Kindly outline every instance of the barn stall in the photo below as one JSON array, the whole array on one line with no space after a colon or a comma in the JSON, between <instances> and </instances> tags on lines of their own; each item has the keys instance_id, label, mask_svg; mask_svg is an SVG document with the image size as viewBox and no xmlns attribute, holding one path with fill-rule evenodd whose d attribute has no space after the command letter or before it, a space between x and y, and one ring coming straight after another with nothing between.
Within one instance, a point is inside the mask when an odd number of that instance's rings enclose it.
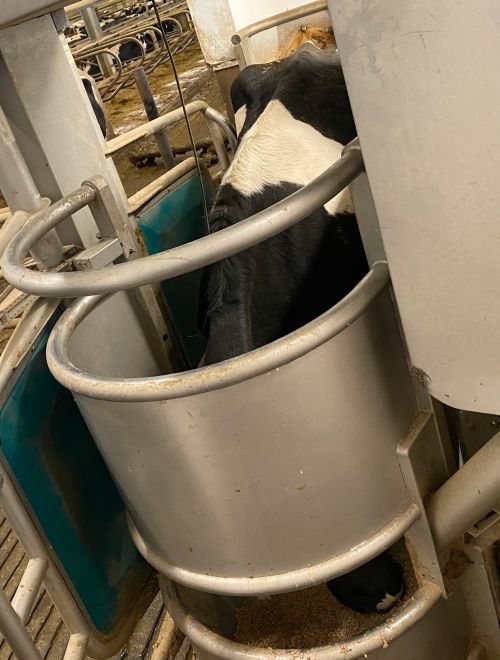
<instances>
[{"instance_id":1,"label":"barn stall","mask_svg":"<svg viewBox=\"0 0 500 660\"><path fill-rule=\"evenodd\" d=\"M80 2L64 10L64 2L7 3L0 20L2 159L0 190L4 194L2 328L6 342L0 363L2 552L1 655L23 658L143 657L250 658L480 658L499 658L497 541L499 481L495 470L498 451L493 293L495 230L491 165L475 149L488 135L487 152L495 160L496 151L485 89L495 92L482 51L496 42L494 5L476 13L473 28L465 5L450 15L444 0L430 11L422 5L406 12L391 2L355 7L341 0L293 7L283 2L246 4L233 0L205 3ZM218 234L207 235L205 212L237 151L228 90L239 69L285 57L307 39L339 49L359 138L346 146L338 162L293 196ZM265 240L306 217L349 185L370 271L341 302L302 328L254 351L214 365L200 366L206 341L196 319L200 268ZM403 568L405 591L398 605L386 613L358 614L335 599L324 585L366 564L388 548ZM87 76L107 122L103 138L79 78ZM482 121L472 128L464 91L473 88ZM473 58L454 47L466 26L477 47ZM471 200L482 206L481 221L470 223ZM466 146L458 136L474 133Z\"/></svg>"}]
</instances>

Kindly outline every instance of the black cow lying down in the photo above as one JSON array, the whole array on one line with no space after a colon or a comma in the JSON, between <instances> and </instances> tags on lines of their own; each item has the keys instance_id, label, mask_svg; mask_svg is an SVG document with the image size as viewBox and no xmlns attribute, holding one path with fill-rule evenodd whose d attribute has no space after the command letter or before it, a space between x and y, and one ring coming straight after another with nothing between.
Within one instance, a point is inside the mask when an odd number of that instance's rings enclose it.
<instances>
[{"instance_id":1,"label":"black cow lying down","mask_svg":"<svg viewBox=\"0 0 500 660\"><path fill-rule=\"evenodd\" d=\"M231 91L238 133L238 148L234 159L221 184L210 217L211 232L221 230L281 200L311 181L339 158L344 146L356 136L356 130L338 55L306 43L290 57L270 64L249 66L238 75ZM302 222L261 244L211 266L204 273L201 312L208 341L204 363L212 364L260 347L298 328L327 310L348 293L367 272L367 264L348 190L345 190ZM331 592L345 604L360 612L382 611L391 607L403 593L402 569L385 553L360 568L327 584Z\"/></svg>"}]
</instances>

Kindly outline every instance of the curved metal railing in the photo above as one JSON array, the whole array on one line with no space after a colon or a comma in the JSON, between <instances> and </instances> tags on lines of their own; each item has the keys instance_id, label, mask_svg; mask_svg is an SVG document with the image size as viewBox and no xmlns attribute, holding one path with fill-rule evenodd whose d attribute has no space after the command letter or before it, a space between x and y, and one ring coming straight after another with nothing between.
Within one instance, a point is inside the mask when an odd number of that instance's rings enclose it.
<instances>
[{"instance_id":1,"label":"curved metal railing","mask_svg":"<svg viewBox=\"0 0 500 660\"><path fill-rule=\"evenodd\" d=\"M174 583L162 578L163 586L167 596L169 610L174 621L196 647L216 658L231 660L238 658L242 660L296 660L300 658L312 660L343 660L347 658L356 658L365 657L379 649L383 649L407 631L425 616L436 604L441 596L441 590L430 581L424 581L414 595L394 614L388 620L365 632L342 642L308 649L304 651L251 647L240 644L219 635L202 624L183 606Z\"/></svg>"},{"instance_id":2,"label":"curved metal railing","mask_svg":"<svg viewBox=\"0 0 500 660\"><path fill-rule=\"evenodd\" d=\"M227 387L283 366L304 355L339 334L359 318L370 304L389 282L389 272L386 262L377 262L359 284L336 305L319 317L297 330L273 342L255 350L216 364L189 371L153 377L122 379L85 373L72 363L69 356L69 345L72 334L80 324L105 297L101 296L86 297L77 301L64 313L51 334L47 347L47 359L49 367L57 380L73 392L88 397L113 401L149 401L173 399Z\"/></svg>"},{"instance_id":3,"label":"curved metal railing","mask_svg":"<svg viewBox=\"0 0 500 660\"><path fill-rule=\"evenodd\" d=\"M255 63L250 42L251 37L278 26L328 10L328 8L326 0L314 0L313 2L297 7L256 22L240 30L232 36L231 40L234 48L235 53L241 68L244 68L246 65Z\"/></svg>"},{"instance_id":4,"label":"curved metal railing","mask_svg":"<svg viewBox=\"0 0 500 660\"><path fill-rule=\"evenodd\" d=\"M19 290L45 297L74 297L92 294L103 294L129 289L181 275L213 263L251 247L277 234L305 218L338 194L363 171L363 159L359 149L348 149L340 159L310 183L280 202L230 227L187 244L153 255L87 272L68 272L62 273L32 272L23 267L24 257L38 240L63 220L95 199L96 189L90 182L84 184L76 191L55 203L38 215L36 221L30 220L6 247L1 263L5 278ZM160 118L150 124L164 119Z\"/></svg>"}]
</instances>

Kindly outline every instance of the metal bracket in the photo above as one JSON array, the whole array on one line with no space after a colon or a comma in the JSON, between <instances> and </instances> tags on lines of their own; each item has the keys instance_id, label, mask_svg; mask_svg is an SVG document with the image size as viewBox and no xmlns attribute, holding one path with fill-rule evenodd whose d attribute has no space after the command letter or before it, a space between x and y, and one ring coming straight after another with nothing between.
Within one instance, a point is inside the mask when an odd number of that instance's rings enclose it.
<instances>
[{"instance_id":1,"label":"metal bracket","mask_svg":"<svg viewBox=\"0 0 500 660\"><path fill-rule=\"evenodd\" d=\"M433 415L428 412L419 412L407 436L397 447L397 452L404 481L411 499L422 510L422 516L406 533L408 548L412 557L415 571L419 579L430 580L446 594L445 587L440 569L439 561L432 534L425 512L423 499L428 491L437 489L447 478L447 467L444 461L439 440L435 429Z\"/></svg>"},{"instance_id":2,"label":"metal bracket","mask_svg":"<svg viewBox=\"0 0 500 660\"><path fill-rule=\"evenodd\" d=\"M95 197L88 204L99 230L98 239L111 239L118 237L123 249L126 259L137 252L135 242L128 230L114 196L105 178L100 175L96 175L83 182L81 186L90 186L95 192Z\"/></svg>"},{"instance_id":3,"label":"metal bracket","mask_svg":"<svg viewBox=\"0 0 500 660\"><path fill-rule=\"evenodd\" d=\"M87 270L100 269L107 266L123 255L123 250L118 238L111 238L102 241L95 245L88 248L80 253L73 259L73 263L76 270Z\"/></svg>"}]
</instances>

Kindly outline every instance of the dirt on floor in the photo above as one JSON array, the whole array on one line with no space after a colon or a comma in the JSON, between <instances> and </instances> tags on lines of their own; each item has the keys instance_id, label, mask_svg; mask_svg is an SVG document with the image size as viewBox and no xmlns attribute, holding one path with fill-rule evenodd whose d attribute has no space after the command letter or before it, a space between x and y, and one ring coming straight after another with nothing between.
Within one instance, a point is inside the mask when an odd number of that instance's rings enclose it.
<instances>
[{"instance_id":1,"label":"dirt on floor","mask_svg":"<svg viewBox=\"0 0 500 660\"><path fill-rule=\"evenodd\" d=\"M341 604L330 592L324 584L300 591L276 595L244 605L237 612L238 625L236 639L240 643L262 648L283 649L303 649L344 642L347 656L349 651L348 640L353 637L382 624L397 612L413 595L418 587L411 560L402 540L392 550L392 554L401 564L403 568L405 591L400 603L394 609L384 613L361 614ZM389 643L384 639L384 649Z\"/></svg>"},{"instance_id":2,"label":"dirt on floor","mask_svg":"<svg viewBox=\"0 0 500 660\"><path fill-rule=\"evenodd\" d=\"M220 112L226 114L225 104L215 75L205 62L199 45L195 44L174 57L176 67L185 103L195 100L203 100ZM147 138L124 149L114 156L114 161L128 196L130 196L162 174L165 170L159 157L141 159L148 164L142 167L137 167L138 154L154 154L158 151L154 138ZM116 136L148 121L140 96L134 86L121 91L104 105ZM159 112L163 114L181 106L181 102L170 62L159 65L148 77L149 81ZM185 122L181 122L167 130L173 150L190 146L189 134ZM206 122L203 116L198 113L189 118L195 143L210 138Z\"/></svg>"},{"instance_id":3,"label":"dirt on floor","mask_svg":"<svg viewBox=\"0 0 500 660\"><path fill-rule=\"evenodd\" d=\"M226 115L225 104L215 75L205 62L199 45L196 43L174 57L175 63L185 103L195 100L203 100L216 109ZM129 160L140 150L146 153L158 152L154 138L146 138L116 154L113 158L127 194L129 197L166 171L158 156L147 160L146 166L139 167ZM112 99L104 105L116 136L148 121L137 88L133 86L122 90ZM162 63L147 76L160 114L165 113L181 106L177 87L170 62ZM189 133L183 121L167 130L173 148L180 148L190 145ZM207 125L202 115L198 113L190 118L191 129L196 142L206 140L209 136ZM0 194L0 208L6 206L4 197Z\"/></svg>"}]
</instances>

